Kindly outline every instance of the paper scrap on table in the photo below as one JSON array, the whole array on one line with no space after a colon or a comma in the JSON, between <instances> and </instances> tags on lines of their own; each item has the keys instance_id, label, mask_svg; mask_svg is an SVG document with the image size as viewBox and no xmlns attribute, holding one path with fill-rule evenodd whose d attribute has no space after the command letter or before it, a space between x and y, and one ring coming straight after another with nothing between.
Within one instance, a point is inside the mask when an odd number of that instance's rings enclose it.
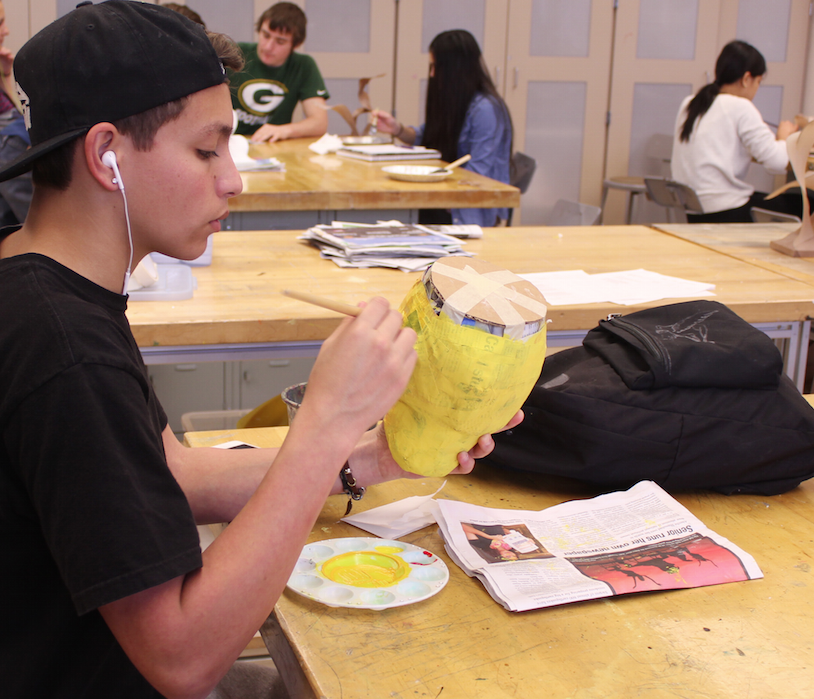
<instances>
[{"instance_id":1,"label":"paper scrap on table","mask_svg":"<svg viewBox=\"0 0 814 699\"><path fill-rule=\"evenodd\" d=\"M396 539L435 523L436 521L435 513L437 506L434 498L446 484L446 480L432 495L423 496L413 496L359 513L345 517L341 520L382 538L391 539Z\"/></svg>"},{"instance_id":2,"label":"paper scrap on table","mask_svg":"<svg viewBox=\"0 0 814 699\"><path fill-rule=\"evenodd\" d=\"M284 171L284 165L276 158L270 158L258 159L254 158L249 155L250 143L246 137L234 134L229 137L228 145L229 151L233 161L238 170L242 172L246 171L267 170Z\"/></svg>"},{"instance_id":3,"label":"paper scrap on table","mask_svg":"<svg viewBox=\"0 0 814 699\"><path fill-rule=\"evenodd\" d=\"M343 146L342 141L339 136L326 133L319 139L308 146L309 149L321 155L325 155L334 152Z\"/></svg>"},{"instance_id":4,"label":"paper scrap on table","mask_svg":"<svg viewBox=\"0 0 814 699\"><path fill-rule=\"evenodd\" d=\"M158 269L154 260L148 255L141 260L133 271L131 276L128 281L127 291L132 292L144 288L152 287L159 279Z\"/></svg>"},{"instance_id":5,"label":"paper scrap on table","mask_svg":"<svg viewBox=\"0 0 814 699\"><path fill-rule=\"evenodd\" d=\"M691 298L715 296L713 292L714 284L673 277L641 269L590 275L581 270L523 274L518 275L531 282L540 290L550 306L608 302L624 305L632 305L657 301L670 298Z\"/></svg>"}]
</instances>

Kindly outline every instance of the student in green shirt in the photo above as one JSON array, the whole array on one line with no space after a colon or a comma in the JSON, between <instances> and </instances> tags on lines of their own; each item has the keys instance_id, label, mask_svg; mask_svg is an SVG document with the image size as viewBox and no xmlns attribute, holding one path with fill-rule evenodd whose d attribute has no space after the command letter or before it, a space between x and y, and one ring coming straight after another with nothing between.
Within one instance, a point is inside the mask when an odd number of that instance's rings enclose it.
<instances>
[{"instance_id":1,"label":"student in green shirt","mask_svg":"<svg viewBox=\"0 0 814 699\"><path fill-rule=\"evenodd\" d=\"M231 76L232 102L238 116L238 125L236 133L248 136L255 142L284 140L292 138L321 136L327 131L328 121L326 102L329 96L318 67L311 56L293 52L305 41L307 17L298 6L289 2L279 2L268 9L259 18L256 27L259 37L258 43L239 43L246 62L243 70ZM292 124L292 115L298 102L302 103L305 119Z\"/></svg>"}]
</instances>

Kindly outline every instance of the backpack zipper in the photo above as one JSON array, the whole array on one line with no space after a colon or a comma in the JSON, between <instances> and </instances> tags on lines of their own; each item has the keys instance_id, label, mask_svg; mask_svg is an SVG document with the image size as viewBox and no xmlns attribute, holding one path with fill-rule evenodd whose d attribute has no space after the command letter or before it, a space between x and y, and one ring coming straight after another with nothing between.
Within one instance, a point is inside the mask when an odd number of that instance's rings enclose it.
<instances>
[{"instance_id":1,"label":"backpack zipper","mask_svg":"<svg viewBox=\"0 0 814 699\"><path fill-rule=\"evenodd\" d=\"M619 316L608 316L607 322L625 330L642 342L648 352L660 361L662 365L666 368L665 356L658 344L654 342L650 335L639 327Z\"/></svg>"}]
</instances>

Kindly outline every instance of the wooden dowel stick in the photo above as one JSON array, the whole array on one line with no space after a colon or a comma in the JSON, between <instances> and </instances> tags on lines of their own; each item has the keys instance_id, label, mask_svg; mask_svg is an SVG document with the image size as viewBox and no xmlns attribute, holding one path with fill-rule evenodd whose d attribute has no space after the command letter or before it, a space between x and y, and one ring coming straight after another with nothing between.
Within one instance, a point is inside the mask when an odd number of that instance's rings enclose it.
<instances>
[{"instance_id":1,"label":"wooden dowel stick","mask_svg":"<svg viewBox=\"0 0 814 699\"><path fill-rule=\"evenodd\" d=\"M345 303L318 296L305 292L290 290L283 290L283 294L290 297L304 302L351 316L358 316L362 309Z\"/></svg>"}]
</instances>

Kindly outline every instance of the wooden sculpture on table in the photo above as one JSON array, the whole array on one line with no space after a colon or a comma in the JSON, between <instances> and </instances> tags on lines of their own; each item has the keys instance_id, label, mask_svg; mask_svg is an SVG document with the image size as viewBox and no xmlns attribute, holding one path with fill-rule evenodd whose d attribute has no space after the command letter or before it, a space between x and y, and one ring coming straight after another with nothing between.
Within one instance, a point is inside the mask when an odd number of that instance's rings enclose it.
<instances>
[{"instance_id":1,"label":"wooden sculpture on table","mask_svg":"<svg viewBox=\"0 0 814 699\"><path fill-rule=\"evenodd\" d=\"M349 126L351 130L351 136L356 137L360 136L356 123L359 116L372 111L370 99L367 90L367 86L371 80L385 76L387 74L381 74L376 76L360 78L358 96L360 106L352 112L345 104L335 105L327 105L326 109L332 110L338 113L345 121ZM373 124L368 123L362 132L361 136L367 136L371 131ZM382 135L381 140L388 141L391 139Z\"/></svg>"},{"instance_id":2,"label":"wooden sculpture on table","mask_svg":"<svg viewBox=\"0 0 814 699\"><path fill-rule=\"evenodd\" d=\"M809 202L806 192L806 180L814 176L814 171L809 171L807 167L809 155L814 145L814 120L805 124L801 130L790 135L786 141L789 158L795 178L795 182L790 182L768 195L766 199L770 199L794 187L800 187L802 194L802 222L800 228L781 239L770 243L771 248L784 254L795 257L814 257L814 228L812 224Z\"/></svg>"}]
</instances>

